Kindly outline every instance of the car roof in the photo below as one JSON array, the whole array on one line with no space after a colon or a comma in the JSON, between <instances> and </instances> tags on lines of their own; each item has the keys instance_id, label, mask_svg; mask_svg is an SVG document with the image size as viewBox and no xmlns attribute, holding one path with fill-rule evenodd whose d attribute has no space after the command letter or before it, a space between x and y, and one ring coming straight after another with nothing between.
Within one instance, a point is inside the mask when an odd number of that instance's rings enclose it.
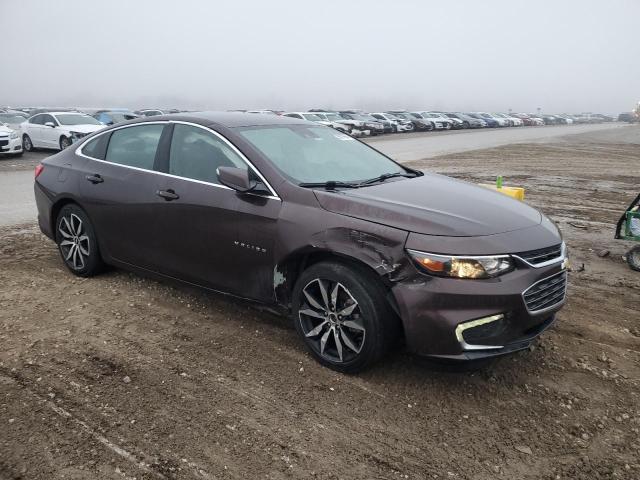
<instances>
[{"instance_id":1,"label":"car roof","mask_svg":"<svg viewBox=\"0 0 640 480\"><path fill-rule=\"evenodd\" d=\"M318 125L313 122L277 115L263 115L240 112L225 112L206 111L202 112L190 112L187 114L171 114L144 118L141 122L150 121L172 120L196 122L205 125L209 125L216 124L230 128L250 126L277 125L305 124L310 125Z\"/></svg>"},{"instance_id":2,"label":"car roof","mask_svg":"<svg viewBox=\"0 0 640 480\"><path fill-rule=\"evenodd\" d=\"M34 114L31 116L39 115L43 115L47 114L51 115L78 114L89 116L91 116L83 112L77 111L62 111L53 110L49 111L42 111Z\"/></svg>"}]
</instances>

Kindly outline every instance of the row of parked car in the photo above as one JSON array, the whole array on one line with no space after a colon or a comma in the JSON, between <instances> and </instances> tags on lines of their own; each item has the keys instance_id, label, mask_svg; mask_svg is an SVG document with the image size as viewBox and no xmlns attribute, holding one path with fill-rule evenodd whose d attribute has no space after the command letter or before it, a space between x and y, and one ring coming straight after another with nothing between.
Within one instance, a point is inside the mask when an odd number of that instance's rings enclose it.
<instances>
[{"instance_id":1,"label":"row of parked car","mask_svg":"<svg viewBox=\"0 0 640 480\"><path fill-rule=\"evenodd\" d=\"M283 112L282 115L318 122L346 132L356 136L375 135L389 133L475 128L520 127L524 126L563 125L578 123L596 123L614 121L613 117L599 114L591 114L571 115L567 114L549 115L538 115L519 113L459 112L425 111L404 111L366 112L358 110L330 111L319 109L314 109L307 112ZM263 113L280 113L272 111L263 111Z\"/></svg>"},{"instance_id":2,"label":"row of parked car","mask_svg":"<svg viewBox=\"0 0 640 480\"><path fill-rule=\"evenodd\" d=\"M307 120L331 127L355 137L393 133L471 128L495 128L606 122L615 120L607 115L595 114L566 115L539 115L519 113L457 112L395 110L376 112L366 112L359 110L341 110L313 109L305 112L290 112L270 110L239 110L247 113L278 115ZM35 148L64 149L81 138L104 127L137 118L184 112L176 109L145 109L133 111L126 109L78 109L22 107L0 109L0 153L18 155Z\"/></svg>"}]
</instances>

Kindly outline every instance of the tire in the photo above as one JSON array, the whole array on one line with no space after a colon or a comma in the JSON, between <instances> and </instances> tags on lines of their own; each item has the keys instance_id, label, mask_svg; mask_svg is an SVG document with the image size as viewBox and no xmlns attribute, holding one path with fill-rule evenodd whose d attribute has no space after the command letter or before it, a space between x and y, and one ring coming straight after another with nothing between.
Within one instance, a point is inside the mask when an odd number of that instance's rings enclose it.
<instances>
[{"instance_id":1,"label":"tire","mask_svg":"<svg viewBox=\"0 0 640 480\"><path fill-rule=\"evenodd\" d=\"M362 268L335 262L322 262L313 265L303 272L296 283L293 293L293 316L295 328L313 357L324 366L343 373L357 373L377 363L395 342L399 331L399 321L386 300L386 292L377 278Z\"/></svg>"},{"instance_id":2,"label":"tire","mask_svg":"<svg viewBox=\"0 0 640 480\"><path fill-rule=\"evenodd\" d=\"M463 123L463 128L468 129L470 128L470 126L469 122L465 121Z\"/></svg>"},{"instance_id":3,"label":"tire","mask_svg":"<svg viewBox=\"0 0 640 480\"><path fill-rule=\"evenodd\" d=\"M628 264L630 268L636 271L640 271L640 246L634 246L626 255L626 259Z\"/></svg>"},{"instance_id":4,"label":"tire","mask_svg":"<svg viewBox=\"0 0 640 480\"><path fill-rule=\"evenodd\" d=\"M24 133L22 142L23 144L23 151L31 152L34 151L34 147L29 135L25 134Z\"/></svg>"},{"instance_id":5,"label":"tire","mask_svg":"<svg viewBox=\"0 0 640 480\"><path fill-rule=\"evenodd\" d=\"M71 141L68 137L64 136L61 136L59 143L60 149L61 151L67 148L71 145L72 142Z\"/></svg>"},{"instance_id":6,"label":"tire","mask_svg":"<svg viewBox=\"0 0 640 480\"><path fill-rule=\"evenodd\" d=\"M84 210L76 204L67 204L60 211L57 217L55 234L58 247L62 260L70 271L77 276L86 277L91 277L101 272L104 266L99 250L94 228Z\"/></svg>"}]
</instances>

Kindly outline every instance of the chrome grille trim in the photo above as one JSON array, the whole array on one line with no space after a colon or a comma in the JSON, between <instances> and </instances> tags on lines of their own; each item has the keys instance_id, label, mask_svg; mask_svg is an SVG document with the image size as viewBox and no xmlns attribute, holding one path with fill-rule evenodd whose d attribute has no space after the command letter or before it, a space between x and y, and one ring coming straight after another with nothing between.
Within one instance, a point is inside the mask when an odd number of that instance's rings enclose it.
<instances>
[{"instance_id":1,"label":"chrome grille trim","mask_svg":"<svg viewBox=\"0 0 640 480\"><path fill-rule=\"evenodd\" d=\"M541 280L533 284L522 293L522 297L528 312L531 314L540 314L550 310L565 302L566 297L567 279L567 273L564 269L563 271Z\"/></svg>"}]
</instances>

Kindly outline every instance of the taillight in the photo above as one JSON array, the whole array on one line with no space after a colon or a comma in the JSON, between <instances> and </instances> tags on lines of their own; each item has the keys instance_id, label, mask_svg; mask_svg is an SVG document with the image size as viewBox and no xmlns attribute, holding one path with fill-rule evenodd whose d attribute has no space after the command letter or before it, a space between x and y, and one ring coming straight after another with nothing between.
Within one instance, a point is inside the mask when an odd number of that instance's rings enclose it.
<instances>
[{"instance_id":1,"label":"taillight","mask_svg":"<svg viewBox=\"0 0 640 480\"><path fill-rule=\"evenodd\" d=\"M42 164L38 164L35 168L35 178L36 178L40 175L44 168L44 165Z\"/></svg>"}]
</instances>

